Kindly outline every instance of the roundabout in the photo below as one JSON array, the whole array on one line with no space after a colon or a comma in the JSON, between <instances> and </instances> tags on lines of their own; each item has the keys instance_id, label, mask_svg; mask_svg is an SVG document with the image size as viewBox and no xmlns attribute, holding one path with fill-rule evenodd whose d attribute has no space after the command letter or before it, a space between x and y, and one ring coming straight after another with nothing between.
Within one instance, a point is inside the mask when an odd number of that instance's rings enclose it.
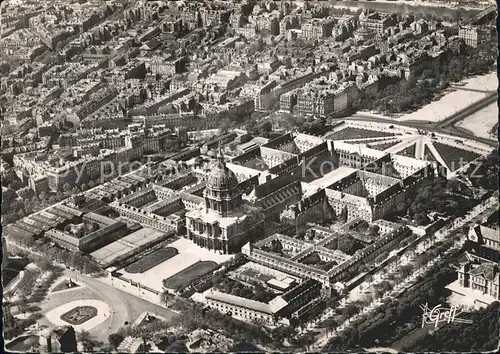
<instances>
[{"instance_id":1,"label":"roundabout","mask_svg":"<svg viewBox=\"0 0 500 354\"><path fill-rule=\"evenodd\" d=\"M111 311L109 306L105 302L98 300L77 300L59 306L46 313L45 316L49 322L56 326L65 326L70 325L74 327L75 331L79 331L83 330L88 331L106 321L110 316Z\"/></svg>"}]
</instances>

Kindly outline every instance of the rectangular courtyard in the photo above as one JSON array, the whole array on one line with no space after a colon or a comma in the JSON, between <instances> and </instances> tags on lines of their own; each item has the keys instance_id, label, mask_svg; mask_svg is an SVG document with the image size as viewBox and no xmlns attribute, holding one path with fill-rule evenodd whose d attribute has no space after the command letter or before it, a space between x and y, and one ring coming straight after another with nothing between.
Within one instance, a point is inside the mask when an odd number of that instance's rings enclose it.
<instances>
[{"instance_id":1,"label":"rectangular courtyard","mask_svg":"<svg viewBox=\"0 0 500 354\"><path fill-rule=\"evenodd\" d=\"M163 290L163 280L167 279L200 262L213 262L220 264L231 259L235 255L225 255L217 254L210 250L202 248L191 242L190 240L182 238L168 245L168 248L172 248L177 250L177 254L163 262L152 267L140 273L130 273L126 271L127 267L119 270L123 277L139 283L143 286L146 286L160 292ZM175 281L175 287L182 285Z\"/></svg>"}]
</instances>

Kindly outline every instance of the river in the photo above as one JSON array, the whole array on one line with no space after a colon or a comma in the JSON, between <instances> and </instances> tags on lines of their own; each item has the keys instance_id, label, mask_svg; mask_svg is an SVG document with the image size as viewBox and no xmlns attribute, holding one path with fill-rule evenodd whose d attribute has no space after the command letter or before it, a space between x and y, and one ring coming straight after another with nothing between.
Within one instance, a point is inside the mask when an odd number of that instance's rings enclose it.
<instances>
[{"instance_id":1,"label":"river","mask_svg":"<svg viewBox=\"0 0 500 354\"><path fill-rule=\"evenodd\" d=\"M468 9L432 6L427 6L424 4L405 3L393 1L388 2L366 1L339 1L332 0L328 1L310 1L311 4L324 5L328 3L334 7L344 7L375 10L378 11L396 13L403 15L410 13L413 13L417 15L433 15L441 19L447 18L458 20L458 19L465 20L471 17L480 11L476 9Z\"/></svg>"}]
</instances>

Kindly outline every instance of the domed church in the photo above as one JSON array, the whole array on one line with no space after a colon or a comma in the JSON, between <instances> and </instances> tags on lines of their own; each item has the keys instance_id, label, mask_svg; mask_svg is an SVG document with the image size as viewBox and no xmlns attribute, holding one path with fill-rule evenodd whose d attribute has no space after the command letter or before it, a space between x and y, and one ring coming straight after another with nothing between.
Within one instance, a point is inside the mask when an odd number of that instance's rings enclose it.
<instances>
[{"instance_id":1,"label":"domed church","mask_svg":"<svg viewBox=\"0 0 500 354\"><path fill-rule=\"evenodd\" d=\"M227 167L220 146L216 164L208 177L203 195L205 202L204 209L189 211L186 215L186 221L187 237L199 246L225 254L236 253L240 251L242 246L249 241L249 233L263 222L256 211L244 205L242 198L243 193L240 188L236 175Z\"/></svg>"}]
</instances>

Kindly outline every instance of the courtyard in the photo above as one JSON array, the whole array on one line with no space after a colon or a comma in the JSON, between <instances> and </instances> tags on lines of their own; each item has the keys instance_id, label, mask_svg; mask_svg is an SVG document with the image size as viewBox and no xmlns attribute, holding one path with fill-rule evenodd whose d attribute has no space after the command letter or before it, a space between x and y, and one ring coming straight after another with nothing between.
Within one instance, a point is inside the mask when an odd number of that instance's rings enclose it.
<instances>
[{"instance_id":1,"label":"courtyard","mask_svg":"<svg viewBox=\"0 0 500 354\"><path fill-rule=\"evenodd\" d=\"M272 279L276 279L277 281L281 281L300 282L300 278L293 276L288 274L251 261L244 264L238 268L233 271L229 273L230 277L242 280L248 282L259 282L266 283Z\"/></svg>"},{"instance_id":2,"label":"courtyard","mask_svg":"<svg viewBox=\"0 0 500 354\"><path fill-rule=\"evenodd\" d=\"M188 280L193 276L200 276L212 270L215 265L211 263L219 264L228 261L234 256L230 255L217 254L210 250L202 248L198 246L188 239L182 238L168 245L168 248L172 248L177 250L178 254L140 273L129 272L130 268L126 268L119 270L123 277L155 290L159 292L163 292L163 280L169 279L169 284L176 287ZM188 269L194 275L188 277L184 271Z\"/></svg>"}]
</instances>

